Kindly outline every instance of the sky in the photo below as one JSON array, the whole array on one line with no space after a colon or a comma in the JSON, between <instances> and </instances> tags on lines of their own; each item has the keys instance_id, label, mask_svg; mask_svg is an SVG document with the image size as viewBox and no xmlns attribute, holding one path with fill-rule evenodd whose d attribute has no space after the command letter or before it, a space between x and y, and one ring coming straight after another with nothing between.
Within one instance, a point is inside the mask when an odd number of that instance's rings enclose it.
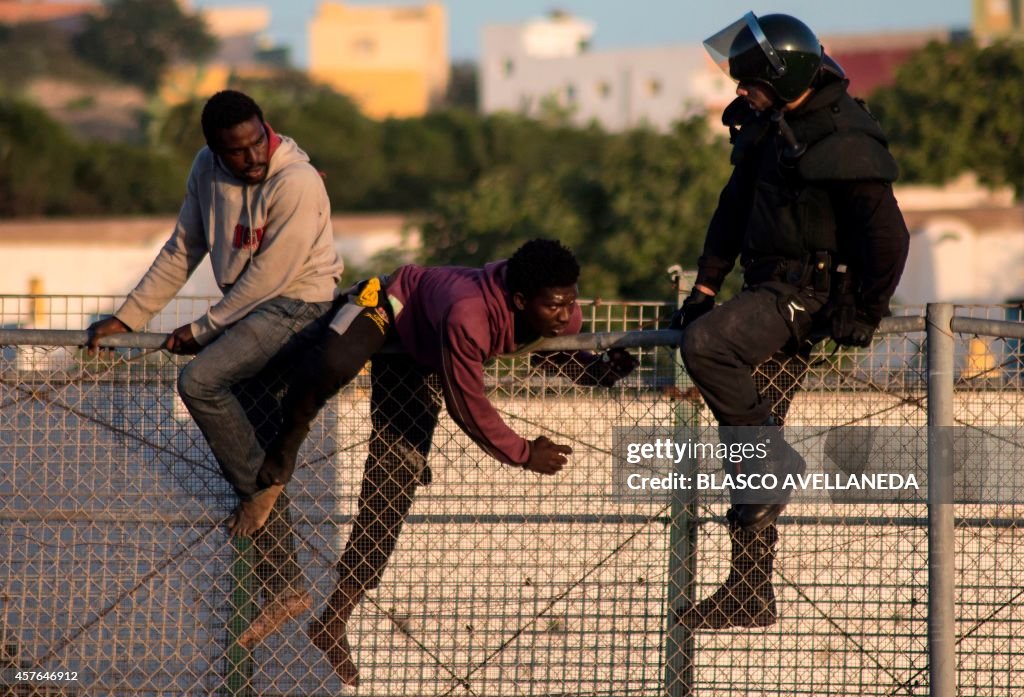
<instances>
[{"instance_id":1,"label":"sky","mask_svg":"<svg viewBox=\"0 0 1024 697\"><path fill-rule=\"evenodd\" d=\"M480 33L483 26L495 23L515 23L543 15L556 8L596 22L591 50L697 43L751 10L758 14L781 12L799 17L820 35L911 29L966 28L970 25L971 0L792 0L781 2L762 2L742 0L446 0L451 60L475 60L480 54ZM276 42L291 46L293 63L302 67L307 64L306 31L319 0L192 0L195 7L246 5L265 5L271 9L270 37ZM423 4L417 0L347 0L351 5L410 5Z\"/></svg>"}]
</instances>

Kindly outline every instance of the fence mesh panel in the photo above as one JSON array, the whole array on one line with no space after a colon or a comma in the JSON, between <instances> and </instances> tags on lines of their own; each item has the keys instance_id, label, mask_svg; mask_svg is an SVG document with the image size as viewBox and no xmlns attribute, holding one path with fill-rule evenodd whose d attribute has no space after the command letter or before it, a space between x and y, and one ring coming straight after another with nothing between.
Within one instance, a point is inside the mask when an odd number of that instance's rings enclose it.
<instances>
[{"instance_id":1,"label":"fence mesh panel","mask_svg":"<svg viewBox=\"0 0 1024 697\"><path fill-rule=\"evenodd\" d=\"M531 439L542 434L574 448L570 466L551 478L500 465L483 454L441 409L428 458L430 485L421 485L378 588L370 590L347 624L363 695L704 695L918 695L927 693L927 506L914 502L797 502L780 519L773 577L779 620L771 626L692 633L671 620L671 610L712 595L731 570L725 503L616 495L612 485L613 429L689 425L711 440L717 430L667 346L640 350L640 369L614 388L584 387L532 367L528 356L503 358L487 365L488 394L510 427ZM193 694L328 695L344 690L328 659L311 644L305 628L327 605L355 518L371 432L369 375L362 375L328 404L304 445L288 493L293 553L312 607L249 650L236 644L263 602L260 545L227 537L224 523L237 501L174 388L183 360L158 351L120 350L92 360L70 347L3 347L0 364L0 627L4 681L16 694L135 695ZM838 426L873 426L923 434L927 416L924 333L881 337L869 350L818 350L802 362L766 367L758 378L788 405L785 428L797 435ZM1005 695L1024 691L1020 660L1020 504L964 500L957 504L959 678L964 694ZM1021 354L1018 340L959 336L956 417L963 426L990 431L985 448L1003 447L999 462L1020 461ZM0 298L0 324L79 329L117 304L114 298ZM663 327L672 309L656 304L585 305L585 332ZM205 310L205 300L187 300L158 317L154 330L167 331ZM77 680L14 678L20 671L73 672ZM920 451L895 444L882 450L894 462L922 457ZM410 484L392 471L388 506ZM971 316L1005 319L1003 308L964 308Z\"/></svg>"},{"instance_id":2,"label":"fence mesh panel","mask_svg":"<svg viewBox=\"0 0 1024 697\"><path fill-rule=\"evenodd\" d=\"M958 433L963 433L965 457L956 463L961 468L979 460L987 463L983 485L990 494L980 500L959 501L956 506L957 644L960 691L973 695L1007 695L1024 693L1024 643L1019 634L1024 615L1024 590L1019 571L1024 565L1024 508L1021 504L1019 473L1024 471L1024 402L1021 398L1024 374L1020 339L960 334L956 335L956 370L954 416ZM1012 307L957 307L957 315L982 319L1021 321L1020 306Z\"/></svg>"}]
</instances>

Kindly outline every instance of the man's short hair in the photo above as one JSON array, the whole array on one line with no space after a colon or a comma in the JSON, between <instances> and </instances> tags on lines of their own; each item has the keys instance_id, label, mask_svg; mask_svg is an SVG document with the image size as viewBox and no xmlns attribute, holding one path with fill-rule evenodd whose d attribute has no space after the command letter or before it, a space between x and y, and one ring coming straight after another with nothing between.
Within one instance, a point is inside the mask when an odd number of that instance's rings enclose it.
<instances>
[{"instance_id":1,"label":"man's short hair","mask_svg":"<svg viewBox=\"0 0 1024 697\"><path fill-rule=\"evenodd\" d=\"M565 287L575 285L579 279L580 268L573 252L556 240L536 239L526 243L519 248L508 261L506 275L506 284L511 293L521 292L526 298L534 297L546 288Z\"/></svg>"},{"instance_id":2,"label":"man's short hair","mask_svg":"<svg viewBox=\"0 0 1024 697\"><path fill-rule=\"evenodd\" d=\"M228 129L249 120L254 116L258 117L261 123L264 119L262 111L253 99L244 93L233 90L223 90L211 96L204 106L201 117L202 130L208 146L215 151L220 147L219 134L220 129Z\"/></svg>"}]
</instances>

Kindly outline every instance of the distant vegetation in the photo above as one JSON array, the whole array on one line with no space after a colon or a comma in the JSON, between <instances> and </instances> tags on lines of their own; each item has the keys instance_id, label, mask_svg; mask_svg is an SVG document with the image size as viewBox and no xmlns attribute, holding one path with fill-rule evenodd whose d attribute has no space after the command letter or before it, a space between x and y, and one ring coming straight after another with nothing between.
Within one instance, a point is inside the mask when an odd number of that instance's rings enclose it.
<instances>
[{"instance_id":1,"label":"distant vegetation","mask_svg":"<svg viewBox=\"0 0 1024 697\"><path fill-rule=\"evenodd\" d=\"M706 226L729 172L727 144L700 118L680 122L666 134L643 129L613 134L596 127L576 128L555 111L536 121L508 114L482 116L467 108L450 107L419 118L373 121L362 115L351 100L296 73L283 72L273 79L236 79L232 85L255 96L275 129L296 139L323 172L335 211L389 210L416 214L423 223L423 262L478 264L507 254L525 239L537 236L558 237L579 251L588 295L624 298L665 297L664 267L671 263L695 264ZM58 70L64 60L83 81L111 74L90 66L65 43L32 53L24 28L0 30L0 58L22 50L24 71L1 59L4 89L0 91L0 216L173 213L179 208L189 164L203 143L199 125L201 100L150 112L138 144L82 142L18 94L18 72ZM901 71L895 86L879 91L869 102L888 132L906 181L942 181L972 168L988 182L1022 185L1024 162L1024 45L1003 43L984 49L969 44L928 46ZM449 100L465 105L472 93L471 68L460 65L461 77ZM150 87L153 77L120 73ZM141 0L120 0L111 4L137 7ZM203 42L180 44L203 52ZM81 52L88 43L82 38L76 45Z\"/></svg>"},{"instance_id":2,"label":"distant vegetation","mask_svg":"<svg viewBox=\"0 0 1024 697\"><path fill-rule=\"evenodd\" d=\"M0 26L0 92L12 92L25 87L28 82L36 78L55 76L85 84L97 84L114 82L114 78L81 58L74 50L67 36L63 33L45 25L28 24L16 26Z\"/></svg>"},{"instance_id":3,"label":"distant vegetation","mask_svg":"<svg viewBox=\"0 0 1024 697\"><path fill-rule=\"evenodd\" d=\"M895 85L878 91L870 102L887 131L905 180L940 183L967 171L974 171L983 182L994 185L1010 185L1021 195L1024 191L1024 45L1020 42L1002 42L983 48L970 41L950 45L934 43L921 50L901 68Z\"/></svg>"},{"instance_id":4,"label":"distant vegetation","mask_svg":"<svg viewBox=\"0 0 1024 697\"><path fill-rule=\"evenodd\" d=\"M75 49L82 58L96 67L129 83L151 91L156 88L165 69L177 61L198 62L208 57L216 50L217 41L207 30L200 16L184 14L178 0L108 0L106 14L88 17L85 28L74 40Z\"/></svg>"}]
</instances>

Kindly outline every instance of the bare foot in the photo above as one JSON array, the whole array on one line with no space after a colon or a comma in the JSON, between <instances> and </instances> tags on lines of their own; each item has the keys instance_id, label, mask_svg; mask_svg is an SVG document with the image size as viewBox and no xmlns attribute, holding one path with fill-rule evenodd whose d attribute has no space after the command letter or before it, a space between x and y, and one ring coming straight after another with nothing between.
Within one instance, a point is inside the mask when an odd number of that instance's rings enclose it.
<instances>
[{"instance_id":1,"label":"bare foot","mask_svg":"<svg viewBox=\"0 0 1024 697\"><path fill-rule=\"evenodd\" d=\"M246 648L250 648L278 630L288 621L310 610L312 603L310 595L306 592L300 592L274 598L265 605L249 626L237 639L237 643Z\"/></svg>"},{"instance_id":2,"label":"bare foot","mask_svg":"<svg viewBox=\"0 0 1024 697\"><path fill-rule=\"evenodd\" d=\"M351 649L347 639L347 621L363 594L362 590L340 586L333 594L326 608L319 618L312 619L308 627L308 633L313 644L322 651L343 683L350 686L358 686L359 680L358 669L351 657Z\"/></svg>"},{"instance_id":3,"label":"bare foot","mask_svg":"<svg viewBox=\"0 0 1024 697\"><path fill-rule=\"evenodd\" d=\"M250 536L261 528L266 522L269 517L275 503L284 489L284 485L273 485L254 494L251 500L241 502L227 523L230 534L234 537L241 537Z\"/></svg>"}]
</instances>

